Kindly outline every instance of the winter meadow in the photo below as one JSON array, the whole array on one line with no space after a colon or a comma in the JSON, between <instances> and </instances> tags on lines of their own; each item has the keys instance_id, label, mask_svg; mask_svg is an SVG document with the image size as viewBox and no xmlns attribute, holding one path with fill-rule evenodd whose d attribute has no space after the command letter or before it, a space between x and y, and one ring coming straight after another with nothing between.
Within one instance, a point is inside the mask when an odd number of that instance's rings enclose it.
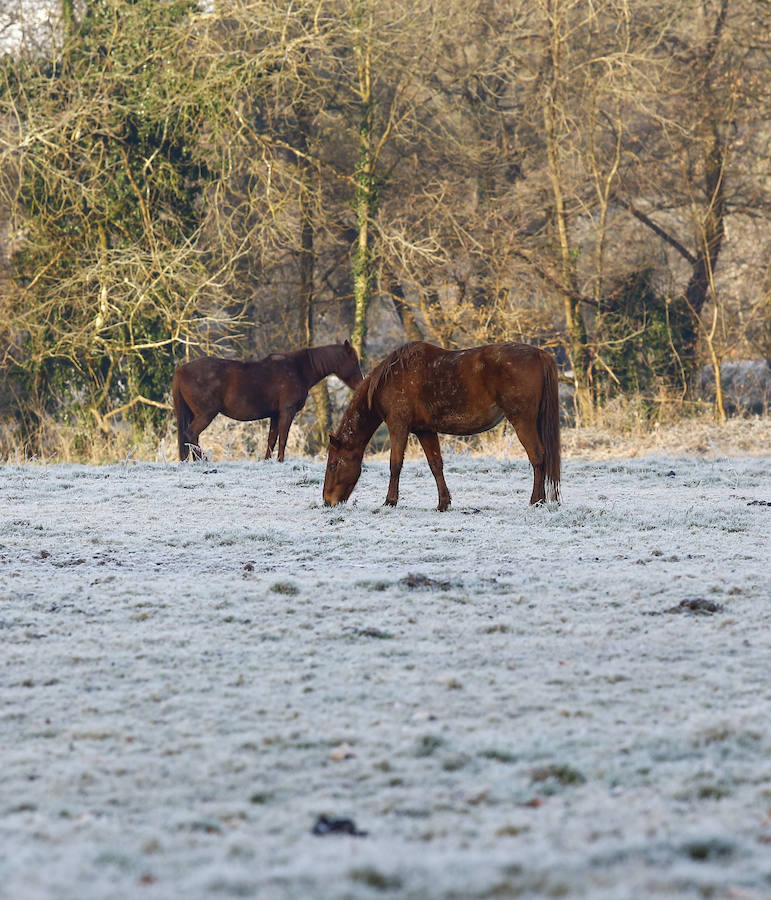
<instances>
[{"instance_id":1,"label":"winter meadow","mask_svg":"<svg viewBox=\"0 0 771 900\"><path fill-rule=\"evenodd\" d=\"M405 464L399 507L383 507L389 465L382 455L366 459L361 481L347 505L325 509L320 498L325 465L318 459L133 463L93 466L10 463L0 468L2 524L0 535L2 662L0 896L33 900L117 897L420 898L535 897L763 899L771 888L771 767L768 527L771 474L767 456L662 455L612 460L567 459L561 506L528 507L531 469L514 443L498 457L449 453L444 470L454 499L449 512L437 513L434 480L416 451Z\"/></svg>"},{"instance_id":2,"label":"winter meadow","mask_svg":"<svg viewBox=\"0 0 771 900\"><path fill-rule=\"evenodd\" d=\"M0 900L769 900L771 882L771 5L751 0L0 0ZM327 461L342 500L363 453L362 475L346 503L323 504ZM397 507L385 505L391 465L409 436ZM452 505L426 462L438 473L437 432ZM539 485L509 422L516 423L538 472ZM561 499L552 497L562 458Z\"/></svg>"}]
</instances>

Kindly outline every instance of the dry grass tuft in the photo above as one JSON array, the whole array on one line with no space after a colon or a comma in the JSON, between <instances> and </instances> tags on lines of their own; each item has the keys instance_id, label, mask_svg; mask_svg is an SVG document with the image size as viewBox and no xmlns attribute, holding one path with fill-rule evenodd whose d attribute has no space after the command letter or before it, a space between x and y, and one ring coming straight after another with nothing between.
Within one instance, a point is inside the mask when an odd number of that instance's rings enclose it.
<instances>
[{"instance_id":1,"label":"dry grass tuft","mask_svg":"<svg viewBox=\"0 0 771 900\"><path fill-rule=\"evenodd\" d=\"M604 427L571 428L563 429L563 454L564 458L591 459L629 458L656 455L693 456L715 457L720 456L771 456L771 418L766 417L728 419L725 423L719 423L707 418L682 420L671 424L652 423L633 432L616 432Z\"/></svg>"},{"instance_id":2,"label":"dry grass tuft","mask_svg":"<svg viewBox=\"0 0 771 900\"><path fill-rule=\"evenodd\" d=\"M622 410L604 410L598 423L590 427L562 427L563 459L593 459L632 458L652 455L729 456L771 456L771 417L733 418L724 423L716 423L706 411L702 416L670 421L652 421L636 415L628 407ZM20 443L12 429L0 423L0 461L15 463L48 463L77 462L96 465L134 460L172 462L178 461L176 430L171 420L161 440L147 434L138 441L129 429L118 426L108 435L95 430L88 432L50 420L41 427L43 452L34 453ZM240 422L218 417L201 436L204 451L212 461L262 459L266 449L268 421ZM523 450L511 426L503 423L485 434L466 437L440 436L444 454L484 455L496 458L516 458L522 456ZM308 425L296 420L289 434L287 458L310 458ZM387 433L383 427L370 445L369 455L386 458L388 452ZM423 459L423 453L416 439L411 437L407 450L407 459ZM323 459L326 453L320 453L315 459Z\"/></svg>"}]
</instances>

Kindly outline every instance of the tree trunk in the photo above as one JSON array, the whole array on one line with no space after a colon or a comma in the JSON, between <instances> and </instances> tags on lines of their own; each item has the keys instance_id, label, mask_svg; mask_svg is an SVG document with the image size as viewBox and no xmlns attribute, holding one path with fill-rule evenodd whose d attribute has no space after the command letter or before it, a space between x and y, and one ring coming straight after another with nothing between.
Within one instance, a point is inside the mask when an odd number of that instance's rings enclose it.
<instances>
[{"instance_id":1,"label":"tree trunk","mask_svg":"<svg viewBox=\"0 0 771 900\"><path fill-rule=\"evenodd\" d=\"M352 342L362 364L366 357L367 315L371 299L372 276L371 251L369 244L369 215L370 205L368 191L357 187L355 207L358 231L357 243L354 253L353 280L355 311L352 335Z\"/></svg>"},{"instance_id":2,"label":"tree trunk","mask_svg":"<svg viewBox=\"0 0 771 900\"><path fill-rule=\"evenodd\" d=\"M711 145L705 156L705 184L707 205L700 223L696 224L697 232L696 238L698 248L684 296L690 315L690 321L683 335L682 357L687 374L692 377L696 369L698 360L698 339L703 308L711 292L712 278L722 246L724 235L724 167L725 163L723 147L719 135L715 133L711 139Z\"/></svg>"},{"instance_id":3,"label":"tree trunk","mask_svg":"<svg viewBox=\"0 0 771 900\"><path fill-rule=\"evenodd\" d=\"M304 317L305 344L310 347L316 345L316 335L313 298L313 276L315 259L314 248L314 231L309 204L306 200L302 205L302 214L300 264L300 287L301 301ZM331 406L326 379L323 379L311 389L316 416L315 424L310 440L310 450L315 453L326 446L327 438L331 425Z\"/></svg>"},{"instance_id":4,"label":"tree trunk","mask_svg":"<svg viewBox=\"0 0 771 900\"><path fill-rule=\"evenodd\" d=\"M62 16L64 29L65 39L69 39L73 36L75 28L74 5L74 0L62 0L61 5Z\"/></svg>"},{"instance_id":5,"label":"tree trunk","mask_svg":"<svg viewBox=\"0 0 771 900\"><path fill-rule=\"evenodd\" d=\"M419 341L424 339L422 332L416 321L413 311L406 300L402 286L392 269L389 267L384 270L384 277L387 293L391 296L398 316L403 327L408 341Z\"/></svg>"},{"instance_id":6,"label":"tree trunk","mask_svg":"<svg viewBox=\"0 0 771 900\"><path fill-rule=\"evenodd\" d=\"M359 129L359 155L355 172L356 187L354 205L358 232L353 265L353 282L355 313L352 343L363 364L366 356L367 316L372 293L373 263L369 227L377 202L374 177L375 155L373 147L373 129L374 107L371 80L371 12L368 23L364 22L364 0L356 0L353 12L353 19L355 31L355 54L357 62L359 102L361 111Z\"/></svg>"},{"instance_id":7,"label":"tree trunk","mask_svg":"<svg viewBox=\"0 0 771 900\"><path fill-rule=\"evenodd\" d=\"M564 290L564 311L568 336L568 347L574 375L576 412L580 420L586 424L592 421L594 414L594 406L589 378L591 362L591 355L588 347L586 329L582 314L573 254L570 245L564 196L564 180L561 162L558 129L558 100L560 88L562 37L560 29L559 3L552 0L549 5L550 44L546 59L548 71L544 86L543 114L548 165L554 204L554 217L560 251L561 279Z\"/></svg>"},{"instance_id":8,"label":"tree trunk","mask_svg":"<svg viewBox=\"0 0 771 900\"><path fill-rule=\"evenodd\" d=\"M715 382L715 395L714 410L715 418L722 422L726 422L726 416L722 384L721 369L721 362L717 354L713 340L708 340L708 350L710 355L710 359L714 374Z\"/></svg>"},{"instance_id":9,"label":"tree trunk","mask_svg":"<svg viewBox=\"0 0 771 900\"><path fill-rule=\"evenodd\" d=\"M313 206L314 173L308 159L308 138L311 116L306 109L297 109L296 113L299 126L298 145L302 152L298 159L301 176L300 212L301 221L299 265L300 275L300 303L305 346L312 347L316 342L316 332L314 312L314 274L315 260ZM317 452L326 446L331 423L331 407L326 378L310 389L316 415L315 425L310 437L309 448L311 452Z\"/></svg>"}]
</instances>

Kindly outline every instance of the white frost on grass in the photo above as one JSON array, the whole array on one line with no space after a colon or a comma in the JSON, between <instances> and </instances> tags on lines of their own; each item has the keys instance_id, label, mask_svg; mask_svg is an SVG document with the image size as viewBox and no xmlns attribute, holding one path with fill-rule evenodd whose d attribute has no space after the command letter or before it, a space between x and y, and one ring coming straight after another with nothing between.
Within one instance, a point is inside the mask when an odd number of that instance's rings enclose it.
<instances>
[{"instance_id":1,"label":"white frost on grass","mask_svg":"<svg viewBox=\"0 0 771 900\"><path fill-rule=\"evenodd\" d=\"M771 495L769 459L657 459L565 465L562 507L528 508L532 477L526 462L449 455L445 472L455 502L449 513L437 514L435 485L423 460L405 464L399 508L383 508L388 464L368 461L350 504L332 509L321 506L322 462L0 466L0 897L33 899L253 897L590 897L611 900L713 896L760 900L771 894L771 663L768 531ZM352 818L367 837L313 836L310 830L319 814ZM667 612L689 597L721 605L717 613ZM330 754L345 742L355 755L336 761Z\"/></svg>"}]
</instances>

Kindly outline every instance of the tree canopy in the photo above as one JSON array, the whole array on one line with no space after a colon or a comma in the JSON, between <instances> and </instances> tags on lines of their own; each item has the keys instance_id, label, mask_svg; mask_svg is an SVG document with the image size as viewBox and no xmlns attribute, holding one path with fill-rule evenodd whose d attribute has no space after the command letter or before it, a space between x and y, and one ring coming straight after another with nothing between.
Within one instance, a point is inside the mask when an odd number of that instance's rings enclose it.
<instances>
[{"instance_id":1,"label":"tree canopy","mask_svg":"<svg viewBox=\"0 0 771 900\"><path fill-rule=\"evenodd\" d=\"M750 0L600 0L590 5L574 0L415 0L220 0L205 4L187 0L64 0L48 4L48 30L25 33L12 9L0 23L9 36L0 70L0 394L30 440L41 415L84 416L105 432L120 418L143 430L162 426L171 374L177 362L203 352L257 354L352 336L360 352L372 355L419 336L452 347L505 338L551 345L574 382L579 415L586 421L615 392L688 391L695 368L739 354L769 357L769 323L768 64L769 9ZM328 421L328 397L315 394L316 412Z\"/></svg>"}]
</instances>

